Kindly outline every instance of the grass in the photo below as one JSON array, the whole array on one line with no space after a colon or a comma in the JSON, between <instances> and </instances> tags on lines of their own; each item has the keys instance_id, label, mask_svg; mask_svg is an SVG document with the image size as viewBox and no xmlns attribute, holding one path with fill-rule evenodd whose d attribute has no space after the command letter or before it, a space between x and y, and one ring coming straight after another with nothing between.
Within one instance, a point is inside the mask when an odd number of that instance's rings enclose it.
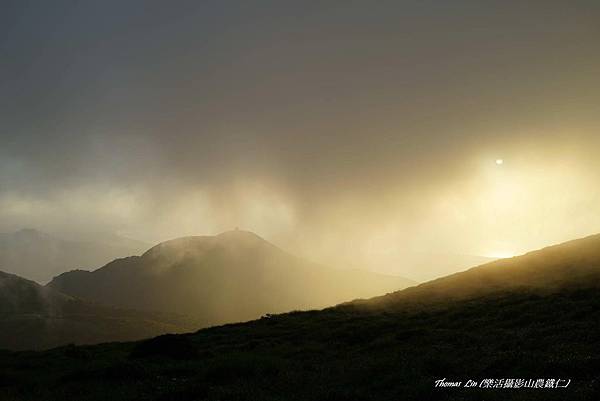
<instances>
[{"instance_id":1,"label":"grass","mask_svg":"<svg viewBox=\"0 0 600 401\"><path fill-rule=\"evenodd\" d=\"M43 352L0 352L0 400L82 400L161 400L303 400L358 401L391 400L593 400L600 390L597 372L600 366L600 289L581 289L537 296L521 292L504 293L427 309L379 310L368 311L348 305L322 311L294 312L242 324L233 324L202 330L194 334L170 336L134 343L115 343L91 346L67 346ZM434 388L434 381L441 378L456 380L495 378L567 378L573 380L567 389L502 389Z\"/></svg>"}]
</instances>

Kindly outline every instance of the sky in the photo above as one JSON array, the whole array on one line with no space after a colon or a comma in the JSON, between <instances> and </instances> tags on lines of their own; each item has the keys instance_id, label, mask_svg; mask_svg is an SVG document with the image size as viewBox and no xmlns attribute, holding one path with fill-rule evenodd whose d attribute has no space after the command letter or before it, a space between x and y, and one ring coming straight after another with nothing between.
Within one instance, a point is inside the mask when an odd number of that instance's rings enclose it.
<instances>
[{"instance_id":1,"label":"sky","mask_svg":"<svg viewBox=\"0 0 600 401\"><path fill-rule=\"evenodd\" d=\"M382 270L410 276L410 254L435 254L432 264L450 254L504 257L600 231L600 4L596 1L227 1L0 1L0 232L30 227L74 237L90 232L110 232L152 243L184 235L214 234L236 227L250 230L290 250L323 263Z\"/></svg>"}]
</instances>

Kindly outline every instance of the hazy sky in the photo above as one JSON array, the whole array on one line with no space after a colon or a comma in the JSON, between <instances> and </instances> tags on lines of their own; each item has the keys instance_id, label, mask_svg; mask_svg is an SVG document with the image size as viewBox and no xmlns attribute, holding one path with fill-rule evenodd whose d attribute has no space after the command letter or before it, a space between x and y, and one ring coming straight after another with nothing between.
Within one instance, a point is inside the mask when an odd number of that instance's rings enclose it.
<instances>
[{"instance_id":1,"label":"hazy sky","mask_svg":"<svg viewBox=\"0 0 600 401\"><path fill-rule=\"evenodd\" d=\"M600 1L135 1L0 1L0 232L27 226L64 234L107 230L150 242L188 234L210 234L240 226L312 258L326 262L391 263L391 255L407 252L444 252L503 256L600 231Z\"/></svg>"}]
</instances>

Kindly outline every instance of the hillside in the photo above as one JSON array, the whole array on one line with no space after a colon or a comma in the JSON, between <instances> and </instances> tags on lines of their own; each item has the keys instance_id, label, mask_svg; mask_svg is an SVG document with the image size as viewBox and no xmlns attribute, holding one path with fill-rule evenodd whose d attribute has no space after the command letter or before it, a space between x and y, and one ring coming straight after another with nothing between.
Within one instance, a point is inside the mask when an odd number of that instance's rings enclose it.
<instances>
[{"instance_id":1,"label":"hillside","mask_svg":"<svg viewBox=\"0 0 600 401\"><path fill-rule=\"evenodd\" d=\"M0 233L0 269L40 283L46 283L54 276L68 270L79 268L89 268L102 265L119 257L140 254L147 247L143 243L125 238L100 236L84 241L77 241L67 240L32 229L24 229L15 232L7 233Z\"/></svg>"},{"instance_id":2,"label":"hillside","mask_svg":"<svg viewBox=\"0 0 600 401\"><path fill-rule=\"evenodd\" d=\"M93 272L75 271L62 274L51 281L48 286L67 294L113 306L156 311L174 312L196 316L208 325L254 319L268 313L279 313L293 310L321 308L352 299L372 296L404 288L415 283L399 277L381 275L358 270L338 270L316 265L289 254L252 233L243 231L230 231L216 236L188 237L165 242L154 247L141 256L116 260Z\"/></svg>"},{"instance_id":3,"label":"hillside","mask_svg":"<svg viewBox=\"0 0 600 401\"><path fill-rule=\"evenodd\" d=\"M565 289L569 290L594 288L600 285L600 234L587 237L534 251L521 256L499 260L441 278L398 292L366 301L357 301L352 305L391 310L413 306L430 306L485 296L499 292L526 290L528 293L545 294Z\"/></svg>"},{"instance_id":4,"label":"hillside","mask_svg":"<svg viewBox=\"0 0 600 401\"><path fill-rule=\"evenodd\" d=\"M600 237L596 236L549 248L520 257L494 263L372 300L350 303L320 311L296 312L264 318L251 322L205 329L193 334L160 337L142 342L55 349L42 353L4 353L0 359L0 371L5 372L0 388L0 399L13 400L161 400L284 400L288 401L353 400L367 401L382 400L593 400L599 392L600 344ZM459 388L435 388L435 380L462 381ZM488 379L503 379L499 388L487 387ZM477 381L474 388L463 387L467 380ZM537 380L554 387L535 388Z\"/></svg>"},{"instance_id":5,"label":"hillside","mask_svg":"<svg viewBox=\"0 0 600 401\"><path fill-rule=\"evenodd\" d=\"M69 344L84 344L114 341L125 341L151 337L159 334L190 331L195 325L186 321L183 317L145 313L127 310L105 307L72 297L11 274L0 272L0 348L11 349L44 349Z\"/></svg>"}]
</instances>

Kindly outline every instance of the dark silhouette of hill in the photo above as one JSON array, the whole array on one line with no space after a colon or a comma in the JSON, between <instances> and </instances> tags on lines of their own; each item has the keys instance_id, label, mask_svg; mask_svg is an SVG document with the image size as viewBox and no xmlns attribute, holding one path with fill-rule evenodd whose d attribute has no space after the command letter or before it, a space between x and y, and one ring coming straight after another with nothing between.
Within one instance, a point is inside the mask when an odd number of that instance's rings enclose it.
<instances>
[{"instance_id":1,"label":"dark silhouette of hill","mask_svg":"<svg viewBox=\"0 0 600 401\"><path fill-rule=\"evenodd\" d=\"M133 340L149 337L164 333L189 331L193 325L181 317L138 312L101 306L69 296L12 274L0 272L0 348L17 349L43 349L71 343L78 344Z\"/></svg>"},{"instance_id":2,"label":"dark silhouette of hill","mask_svg":"<svg viewBox=\"0 0 600 401\"><path fill-rule=\"evenodd\" d=\"M255 319L267 313L279 313L291 310L321 308L350 299L372 296L406 287L414 282L398 277L381 275L358 270L336 270L313 264L287 253L252 233L235 230L215 236L189 237L164 242L154 247L141 256L116 260L93 272L75 271L62 274L51 281L48 286L64 293L104 304L127 308L180 313L196 316L207 325Z\"/></svg>"},{"instance_id":3,"label":"dark silhouette of hill","mask_svg":"<svg viewBox=\"0 0 600 401\"><path fill-rule=\"evenodd\" d=\"M598 373L600 361L600 235L552 247L508 260L499 261L378 298L348 303L318 311L294 312L266 317L254 321L204 329L192 334L159 337L141 342L60 348L40 353L0 353L0 399L13 400L187 400L362 400L487 400L594 400L600 392ZM462 382L460 388L435 388L435 380ZM473 389L463 387L468 379L478 382ZM490 389L479 385L495 378ZM535 388L537 380L552 387Z\"/></svg>"},{"instance_id":4,"label":"dark silhouette of hill","mask_svg":"<svg viewBox=\"0 0 600 401\"><path fill-rule=\"evenodd\" d=\"M141 254L148 246L141 242L115 236L97 236L87 241L75 241L65 240L49 234L32 229L24 229L19 231L10 233L0 233L0 269L42 283L46 283L54 276L65 271L76 268L87 268L98 266L120 257Z\"/></svg>"}]
</instances>

